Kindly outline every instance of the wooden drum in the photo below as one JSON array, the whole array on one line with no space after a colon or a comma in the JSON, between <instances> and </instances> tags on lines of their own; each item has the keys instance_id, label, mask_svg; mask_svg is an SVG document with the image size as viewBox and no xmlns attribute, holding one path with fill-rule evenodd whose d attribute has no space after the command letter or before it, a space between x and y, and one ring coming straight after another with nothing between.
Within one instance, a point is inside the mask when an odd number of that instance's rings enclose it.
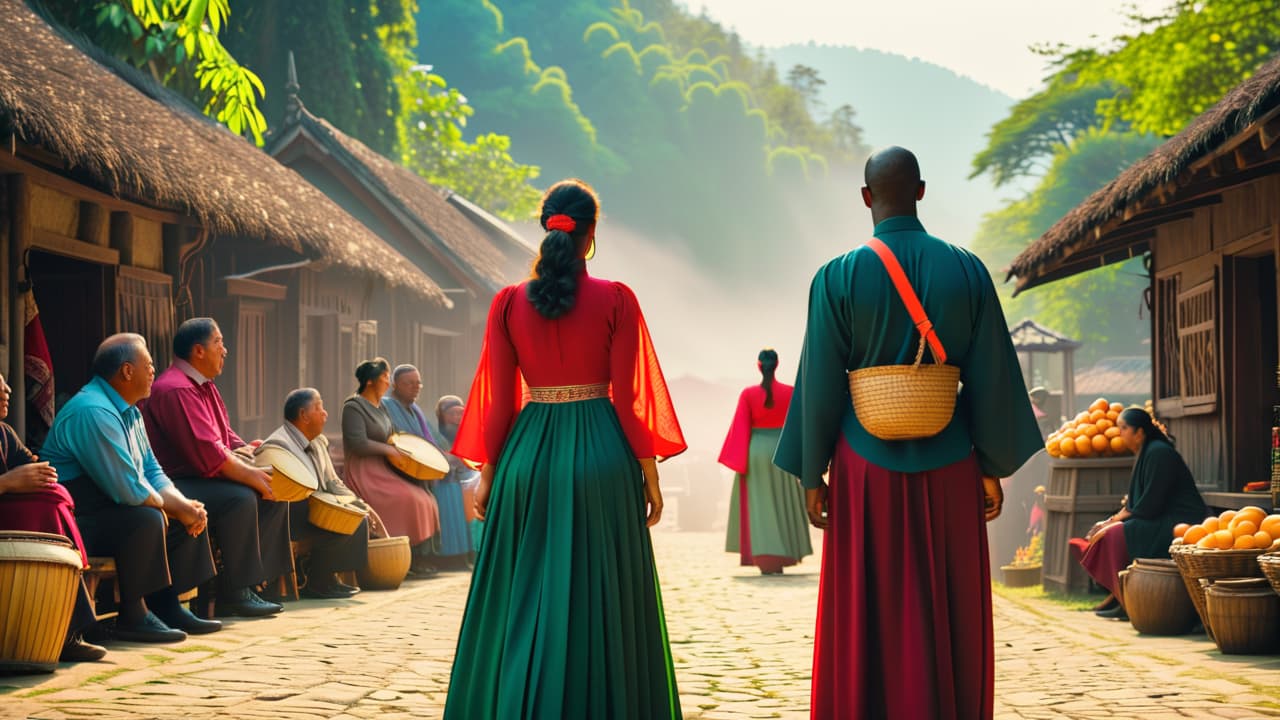
<instances>
[{"instance_id":1,"label":"wooden drum","mask_svg":"<svg viewBox=\"0 0 1280 720\"><path fill-rule=\"evenodd\" d=\"M410 544L407 536L394 536L394 537L371 539L368 543L368 565L357 573L361 588L373 590L394 590L398 588L406 576L412 561Z\"/></svg>"},{"instance_id":2,"label":"wooden drum","mask_svg":"<svg viewBox=\"0 0 1280 720\"><path fill-rule=\"evenodd\" d=\"M446 476L449 471L449 463L443 454L426 439L406 433L394 433L388 438L388 443L407 453L394 456L388 459L389 463L398 470L409 477L418 480L436 480Z\"/></svg>"},{"instance_id":3,"label":"wooden drum","mask_svg":"<svg viewBox=\"0 0 1280 720\"><path fill-rule=\"evenodd\" d=\"M353 504L356 498L349 496L339 496L324 492L315 492L308 498L308 519L311 524L324 530L344 535L353 535L367 514L365 510Z\"/></svg>"},{"instance_id":4,"label":"wooden drum","mask_svg":"<svg viewBox=\"0 0 1280 720\"><path fill-rule=\"evenodd\" d=\"M23 531L0 531L0 672L51 672L56 668L72 615L83 565L81 556L68 539L60 535Z\"/></svg>"},{"instance_id":5,"label":"wooden drum","mask_svg":"<svg viewBox=\"0 0 1280 720\"><path fill-rule=\"evenodd\" d=\"M265 444L259 448L254 458L255 463L258 467L271 470L271 488L276 501L293 502L305 499L318 489L318 481L313 472L309 471L299 458L283 448Z\"/></svg>"}]
</instances>

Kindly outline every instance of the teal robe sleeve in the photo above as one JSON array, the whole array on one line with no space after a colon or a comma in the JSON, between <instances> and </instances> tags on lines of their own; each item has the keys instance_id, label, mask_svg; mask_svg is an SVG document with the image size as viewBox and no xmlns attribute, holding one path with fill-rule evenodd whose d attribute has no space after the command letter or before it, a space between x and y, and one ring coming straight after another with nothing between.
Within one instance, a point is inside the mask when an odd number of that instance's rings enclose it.
<instances>
[{"instance_id":1,"label":"teal robe sleeve","mask_svg":"<svg viewBox=\"0 0 1280 720\"><path fill-rule=\"evenodd\" d=\"M970 352L961 366L961 389L957 404L957 412L965 412L974 452L984 475L1003 478L1011 475L1044 445L1029 399L1017 353L1013 345L994 284L984 266L974 258L979 284L973 320L973 339Z\"/></svg>"},{"instance_id":2,"label":"teal robe sleeve","mask_svg":"<svg viewBox=\"0 0 1280 720\"><path fill-rule=\"evenodd\" d=\"M847 376L848 359L851 351L851 320L848 316L848 307L838 299L846 296L849 279L841 272L842 264L835 260L818 271L810 288L808 319L792 399L774 458L775 465L800 479L803 486L810 489L819 487L830 463L836 442L841 436L842 417L851 407Z\"/></svg>"}]
</instances>

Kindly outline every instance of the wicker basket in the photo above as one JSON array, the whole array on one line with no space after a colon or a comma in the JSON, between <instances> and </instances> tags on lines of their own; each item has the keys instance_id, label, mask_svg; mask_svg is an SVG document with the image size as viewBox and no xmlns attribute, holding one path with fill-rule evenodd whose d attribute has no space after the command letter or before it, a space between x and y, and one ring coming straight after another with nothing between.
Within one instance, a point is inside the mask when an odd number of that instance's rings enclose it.
<instances>
[{"instance_id":1,"label":"wicker basket","mask_svg":"<svg viewBox=\"0 0 1280 720\"><path fill-rule=\"evenodd\" d=\"M1205 581L1207 612L1211 619L1214 630L1213 638L1223 654L1268 654L1280 649L1280 600L1262 577Z\"/></svg>"},{"instance_id":2,"label":"wicker basket","mask_svg":"<svg viewBox=\"0 0 1280 720\"><path fill-rule=\"evenodd\" d=\"M1170 555L1177 565L1198 614L1209 636L1213 638L1213 631L1206 609L1205 596L1200 579L1213 580L1229 578L1261 577L1262 571L1255 559L1265 551L1261 549L1220 550L1205 549L1178 544L1170 547Z\"/></svg>"},{"instance_id":3,"label":"wicker basket","mask_svg":"<svg viewBox=\"0 0 1280 720\"><path fill-rule=\"evenodd\" d=\"M922 336L914 364L869 367L849 372L848 379L853 408L860 423L870 434L882 440L908 440L934 436L946 428L952 419L960 378L960 367L943 364L921 364L926 341Z\"/></svg>"},{"instance_id":4,"label":"wicker basket","mask_svg":"<svg viewBox=\"0 0 1280 720\"><path fill-rule=\"evenodd\" d=\"M0 672L50 672L55 669L71 618L83 564L80 554L65 536L23 531L0 531Z\"/></svg>"},{"instance_id":5,"label":"wicker basket","mask_svg":"<svg viewBox=\"0 0 1280 720\"><path fill-rule=\"evenodd\" d=\"M311 524L324 530L344 535L354 534L367 514L363 509L352 505L345 498L322 492L315 492L308 499L308 520Z\"/></svg>"},{"instance_id":6,"label":"wicker basket","mask_svg":"<svg viewBox=\"0 0 1280 720\"><path fill-rule=\"evenodd\" d=\"M1268 552L1258 557L1257 561L1264 576L1266 577L1277 594L1280 594L1280 552Z\"/></svg>"},{"instance_id":7,"label":"wicker basket","mask_svg":"<svg viewBox=\"0 0 1280 720\"><path fill-rule=\"evenodd\" d=\"M1182 635L1189 631L1197 619L1197 612L1176 565L1172 560L1140 558L1134 561L1124 573L1122 601L1133 627L1141 633L1152 635Z\"/></svg>"},{"instance_id":8,"label":"wicker basket","mask_svg":"<svg viewBox=\"0 0 1280 720\"><path fill-rule=\"evenodd\" d=\"M393 590L398 588L408 573L412 558L408 536L395 536L386 538L371 539L368 544L368 557L367 566L358 572L359 582L362 589L379 590Z\"/></svg>"}]
</instances>

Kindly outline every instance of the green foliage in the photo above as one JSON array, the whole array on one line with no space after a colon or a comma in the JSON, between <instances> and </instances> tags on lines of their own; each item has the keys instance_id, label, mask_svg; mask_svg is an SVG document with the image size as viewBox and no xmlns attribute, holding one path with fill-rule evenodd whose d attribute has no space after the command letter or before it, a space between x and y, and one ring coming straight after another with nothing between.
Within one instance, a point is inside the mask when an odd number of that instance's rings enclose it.
<instances>
[{"instance_id":1,"label":"green foliage","mask_svg":"<svg viewBox=\"0 0 1280 720\"><path fill-rule=\"evenodd\" d=\"M279 0L267 3L246 3L229 26L227 46L258 72L274 91L262 108L272 125L283 119L288 54L294 53L301 98L309 110L382 154L394 157L398 138L397 117L401 104L395 79L397 68L411 58L416 35L413 25L413 0L364 0L352 3L341 0Z\"/></svg>"},{"instance_id":2,"label":"green foliage","mask_svg":"<svg viewBox=\"0 0 1280 720\"><path fill-rule=\"evenodd\" d=\"M986 217L973 247L993 266L1003 266L1068 211L1212 105L1265 61L1280 44L1280 16L1273 3L1259 0L1175 0L1163 14L1131 17L1139 32L1117 38L1103 48L1047 48L1043 53L1054 57L1057 70L1041 91L1016 105L1009 116L990 130L987 148L972 160L974 175L989 173L997 187L1026 178L1039 180L1034 190ZM1010 316L1034 316L1055 329L1086 340L1085 358L1134 349L1133 340L1149 333L1147 321L1139 318L1141 294L1150 284L1138 258L1050 283L1010 302Z\"/></svg>"},{"instance_id":3,"label":"green foliage","mask_svg":"<svg viewBox=\"0 0 1280 720\"><path fill-rule=\"evenodd\" d=\"M463 88L476 111L466 133L510 132L515 157L539 166L548 178L576 176L589 179L606 199L611 216L645 229L648 236L685 242L694 258L732 272L783 257L788 250L770 239L787 234L786 218L776 210L783 196L805 197L816 205L814 183L827 182L830 169L858 164L866 153L852 107L840 108L829 122L816 120L802 93L780 81L773 66L744 52L737 38L706 18L696 18L674 5L621 0L568 0L554 7L510 0L441 0L421 6L418 16L423 42L422 57ZM817 87L816 72L807 81Z\"/></svg>"},{"instance_id":4,"label":"green foliage","mask_svg":"<svg viewBox=\"0 0 1280 720\"><path fill-rule=\"evenodd\" d=\"M266 94L262 82L254 72L238 63L219 38L230 17L229 0L51 0L45 4L54 16L118 58L148 72L159 82L174 89L200 106L204 114L214 118L238 135L248 135L261 146L267 123L257 103Z\"/></svg>"},{"instance_id":5,"label":"green foliage","mask_svg":"<svg viewBox=\"0 0 1280 720\"><path fill-rule=\"evenodd\" d=\"M452 190L507 219L526 219L535 212L541 195L530 183L538 174L539 168L514 162L510 154L510 138L488 132L467 143L462 134L467 120L474 112L462 94L425 66L414 66L400 76L401 94L405 101L400 123L403 164L432 183Z\"/></svg>"},{"instance_id":6,"label":"green foliage","mask_svg":"<svg viewBox=\"0 0 1280 720\"><path fill-rule=\"evenodd\" d=\"M1103 119L1126 122L1138 131L1168 136L1178 133L1189 121L1217 102L1227 91L1248 77L1280 47L1280 15L1273 0L1176 0L1166 12L1152 17L1134 17L1140 31L1136 36L1119 38L1119 47L1110 53L1087 50L1063 53L1060 64L1079 73L1079 82L1086 84L1108 81L1125 90L1099 103L1098 110Z\"/></svg>"}]
</instances>

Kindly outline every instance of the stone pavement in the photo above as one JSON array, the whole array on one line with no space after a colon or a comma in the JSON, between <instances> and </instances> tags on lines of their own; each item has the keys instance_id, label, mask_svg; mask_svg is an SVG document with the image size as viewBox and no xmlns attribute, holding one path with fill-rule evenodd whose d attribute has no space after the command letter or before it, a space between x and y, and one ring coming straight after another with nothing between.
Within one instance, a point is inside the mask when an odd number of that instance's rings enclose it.
<instances>
[{"instance_id":1,"label":"stone pavement","mask_svg":"<svg viewBox=\"0 0 1280 720\"><path fill-rule=\"evenodd\" d=\"M469 577L457 573L405 584L397 592L366 592L349 601L305 601L289 604L284 615L265 620L232 620L224 631L170 646L116 644L105 662L64 667L53 675L0 677L0 718L264 718L278 719L439 718L441 714L455 638ZM996 597L997 718L1280 718L1280 658L1223 657L1207 639L1138 637L1127 624L1104 620L1042 601ZM806 718L818 564L814 557L780 577L764 578L721 551L721 534L658 531L655 537L674 658L686 719Z\"/></svg>"}]
</instances>

